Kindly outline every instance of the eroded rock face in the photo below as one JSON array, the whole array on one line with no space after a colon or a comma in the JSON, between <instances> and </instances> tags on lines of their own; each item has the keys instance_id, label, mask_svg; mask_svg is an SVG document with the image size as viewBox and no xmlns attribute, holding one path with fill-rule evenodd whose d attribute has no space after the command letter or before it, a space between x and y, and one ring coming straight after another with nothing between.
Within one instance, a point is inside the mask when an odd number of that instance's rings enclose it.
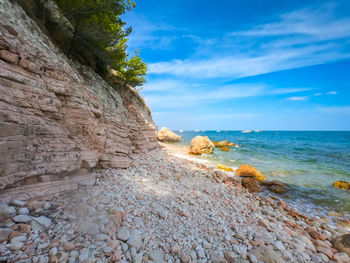
<instances>
[{"instance_id":1,"label":"eroded rock face","mask_svg":"<svg viewBox=\"0 0 350 263\"><path fill-rule=\"evenodd\" d=\"M75 190L77 182L70 182L67 178L79 171L97 166L104 167L125 168L129 166L132 154L152 150L158 146L155 127L151 115L140 97L131 89L115 85L111 86L92 70L68 59L54 46L50 40L19 6L4 0L0 6L0 188L1 194L8 193L6 189L40 183L40 192L32 188L31 193L42 192L49 194L62 190ZM62 183L49 183L63 178L67 179ZM22 192L28 191L22 188Z\"/></svg>"},{"instance_id":2,"label":"eroded rock face","mask_svg":"<svg viewBox=\"0 0 350 263\"><path fill-rule=\"evenodd\" d=\"M209 154L213 152L215 146L214 145L209 139L207 136L197 136L193 138L190 143L190 154L198 155L206 153L210 153Z\"/></svg>"},{"instance_id":3,"label":"eroded rock face","mask_svg":"<svg viewBox=\"0 0 350 263\"><path fill-rule=\"evenodd\" d=\"M158 131L158 133L157 137L159 141L168 142L176 142L181 141L182 137L179 135L173 132L169 129L165 127L162 128L162 129Z\"/></svg>"}]
</instances>

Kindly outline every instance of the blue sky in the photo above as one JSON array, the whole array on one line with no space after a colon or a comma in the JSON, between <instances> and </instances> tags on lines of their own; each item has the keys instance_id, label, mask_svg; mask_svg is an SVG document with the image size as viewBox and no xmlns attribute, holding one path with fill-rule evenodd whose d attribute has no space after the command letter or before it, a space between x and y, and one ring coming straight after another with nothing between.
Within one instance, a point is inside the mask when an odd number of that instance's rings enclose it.
<instances>
[{"instance_id":1,"label":"blue sky","mask_svg":"<svg viewBox=\"0 0 350 263\"><path fill-rule=\"evenodd\" d=\"M136 0L136 9L123 17L133 28L129 41L129 52L140 48L140 54L149 67L147 81L141 93L152 110L155 123L159 126L166 126L172 129L228 129L232 130L249 129L274 130L350 130L350 0L339 1L259 0L231 1L182 0L170 1Z\"/></svg>"}]
</instances>

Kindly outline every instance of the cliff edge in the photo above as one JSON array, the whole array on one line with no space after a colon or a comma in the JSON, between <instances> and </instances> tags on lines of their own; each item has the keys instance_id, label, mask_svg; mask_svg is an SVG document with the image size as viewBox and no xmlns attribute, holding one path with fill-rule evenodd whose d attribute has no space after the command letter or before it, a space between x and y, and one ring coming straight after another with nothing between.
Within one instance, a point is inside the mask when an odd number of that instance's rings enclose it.
<instances>
[{"instance_id":1,"label":"cliff edge","mask_svg":"<svg viewBox=\"0 0 350 263\"><path fill-rule=\"evenodd\" d=\"M141 98L129 87L121 87L116 83L112 86L91 69L67 58L53 43L50 39L20 6L7 0L0 0L0 196L2 201L10 200L15 194L17 199L27 199L43 195L53 194L65 190L74 190L81 184L89 184L93 180L88 170L95 167L108 168L126 168L130 165L133 153L149 151L158 147L156 129L149 111Z\"/></svg>"}]
</instances>

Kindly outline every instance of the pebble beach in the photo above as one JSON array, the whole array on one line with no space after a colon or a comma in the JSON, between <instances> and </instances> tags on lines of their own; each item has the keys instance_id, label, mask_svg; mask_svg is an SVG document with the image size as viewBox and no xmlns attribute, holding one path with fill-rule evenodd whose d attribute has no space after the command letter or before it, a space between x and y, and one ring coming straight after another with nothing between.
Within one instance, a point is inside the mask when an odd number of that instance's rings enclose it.
<instances>
[{"instance_id":1,"label":"pebble beach","mask_svg":"<svg viewBox=\"0 0 350 263\"><path fill-rule=\"evenodd\" d=\"M9 205L1 205L1 217L6 218L1 227L0 262L156 262L315 262L349 262L349 256L334 247L335 238L349 232L345 227L333 228L323 218L314 218L301 214L276 197L262 197L243 188L238 178L227 179L222 171L191 159L187 160L179 157L187 149L175 147L169 144L162 144L163 149L153 151L145 155L135 155L131 168L125 169L107 169L95 171L96 179L95 185L85 187L74 193L52 196L45 199L25 202L13 200Z\"/></svg>"}]
</instances>

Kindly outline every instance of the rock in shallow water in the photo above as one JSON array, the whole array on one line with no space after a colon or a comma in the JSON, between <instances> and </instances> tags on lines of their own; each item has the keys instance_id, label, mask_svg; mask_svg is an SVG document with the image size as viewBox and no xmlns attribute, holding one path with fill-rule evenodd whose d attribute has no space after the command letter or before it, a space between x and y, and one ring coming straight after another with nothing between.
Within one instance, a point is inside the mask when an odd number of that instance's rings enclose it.
<instances>
[{"instance_id":1,"label":"rock in shallow water","mask_svg":"<svg viewBox=\"0 0 350 263\"><path fill-rule=\"evenodd\" d=\"M258 171L256 167L250 166L246 164L242 164L239 168L236 169L235 173L237 176L244 177L252 177L260 181L264 181L265 180L265 176L259 171Z\"/></svg>"}]
</instances>

